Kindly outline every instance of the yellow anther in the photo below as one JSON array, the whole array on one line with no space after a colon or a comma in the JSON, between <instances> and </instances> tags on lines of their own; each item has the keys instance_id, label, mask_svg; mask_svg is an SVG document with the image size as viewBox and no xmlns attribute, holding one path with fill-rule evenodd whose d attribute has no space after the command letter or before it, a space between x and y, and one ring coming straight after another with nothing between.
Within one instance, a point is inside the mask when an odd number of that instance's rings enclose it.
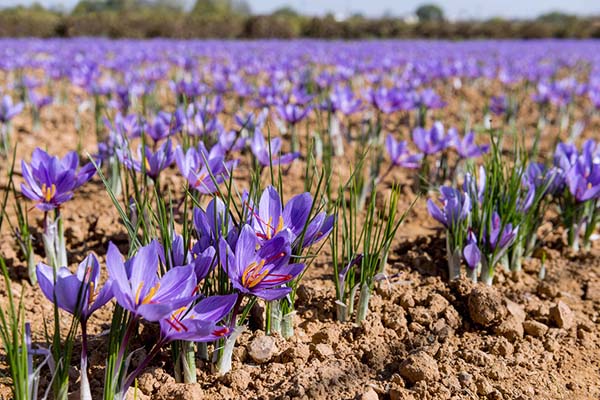
<instances>
[{"instance_id":1,"label":"yellow anther","mask_svg":"<svg viewBox=\"0 0 600 400\"><path fill-rule=\"evenodd\" d=\"M142 281L137 288L135 300L137 305L149 304L152 300L156 293L160 287L160 283L158 283L148 291L147 295L140 301L141 292L144 285Z\"/></svg>"},{"instance_id":2,"label":"yellow anther","mask_svg":"<svg viewBox=\"0 0 600 400\"><path fill-rule=\"evenodd\" d=\"M56 186L57 185L53 184L49 187L44 183L41 188L42 195L43 195L46 202L50 202L56 193Z\"/></svg>"},{"instance_id":3,"label":"yellow anther","mask_svg":"<svg viewBox=\"0 0 600 400\"><path fill-rule=\"evenodd\" d=\"M253 262L248 265L245 269L242 275L242 285L248 288L251 288L257 285L269 274L268 270L263 271L262 273L260 272L263 268L265 264L265 260L261 260L260 263Z\"/></svg>"},{"instance_id":4,"label":"yellow anther","mask_svg":"<svg viewBox=\"0 0 600 400\"><path fill-rule=\"evenodd\" d=\"M276 233L280 232L283 228L284 224L284 220L282 216L280 216L279 219L277 227L275 233Z\"/></svg>"}]
</instances>

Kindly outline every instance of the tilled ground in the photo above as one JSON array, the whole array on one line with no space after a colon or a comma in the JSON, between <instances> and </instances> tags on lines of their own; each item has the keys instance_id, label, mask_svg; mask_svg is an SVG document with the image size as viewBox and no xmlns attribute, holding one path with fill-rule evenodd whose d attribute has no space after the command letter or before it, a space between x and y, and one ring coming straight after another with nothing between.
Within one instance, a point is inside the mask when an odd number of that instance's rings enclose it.
<instances>
[{"instance_id":1,"label":"tilled ground","mask_svg":"<svg viewBox=\"0 0 600 400\"><path fill-rule=\"evenodd\" d=\"M168 350L164 352L139 379L137 399L293 399L394 399L415 398L600 399L600 347L599 332L600 290L600 250L596 244L588 254L574 256L564 247L561 232L554 232L545 239L547 278L539 280L540 259L526 260L523 272L515 275L498 271L497 281L491 289L464 280L450 283L444 278L445 260L445 240L436 229L436 223L427 216L423 200L419 201L398 234L386 271L389 279L380 282L371 300L371 312L363 326L335 321L334 286L327 251L307 273L298 293L295 336L287 341L277 337L265 337L262 331L249 329L240 337L234 356L233 372L219 378L211 369L211 364L198 361L198 385L175 384ZM103 262L108 242L113 241L125 251L128 238L100 181L96 178L63 207L70 260L75 264L89 251L95 251ZM30 133L26 118L17 119L18 157L27 159L35 146L46 147L51 153L62 154L74 147L77 138L72 130L72 111L57 106L51 115L45 117L42 131ZM16 295L24 291L25 311L38 343L43 342L44 320L51 321L53 308L37 288L32 288L26 281L27 273L10 233L4 227L0 239L0 251L7 260ZM110 305L94 315L90 323L91 381L95 398L101 398L106 339L111 309ZM403 183L402 206L410 204L414 196L410 188L411 179L406 171L393 171L382 185L384 195L392 181ZM287 198L302 190L301 177L303 169L300 164L290 169L285 188ZM156 333L153 326L144 326L140 334L140 350L131 362L138 363ZM44 254L40 241L41 213L32 209L30 215L37 241L36 254ZM78 368L74 359L72 378L73 398L78 398ZM0 379L0 396L10 397L7 378ZM180 188L181 179L174 173L168 175L167 182ZM249 174L243 162L235 177L242 181ZM46 374L40 383L43 388L50 378ZM91 152L94 148L94 140L85 143ZM5 285L0 285L1 298L5 299ZM6 366L2 364L2 376L8 373ZM64 326L70 318L63 314ZM3 167L1 182L5 183Z\"/></svg>"}]
</instances>

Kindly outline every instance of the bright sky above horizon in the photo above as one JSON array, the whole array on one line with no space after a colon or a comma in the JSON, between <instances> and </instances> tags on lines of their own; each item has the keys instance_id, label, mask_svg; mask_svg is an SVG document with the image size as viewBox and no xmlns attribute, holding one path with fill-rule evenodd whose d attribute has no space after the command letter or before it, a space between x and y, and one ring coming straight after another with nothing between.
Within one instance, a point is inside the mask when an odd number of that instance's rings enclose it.
<instances>
[{"instance_id":1,"label":"bright sky above horizon","mask_svg":"<svg viewBox=\"0 0 600 400\"><path fill-rule=\"evenodd\" d=\"M497 16L509 18L523 18L534 17L550 11L560 11L582 15L600 14L600 1L584 0L529 0L441 0L437 1L423 0L273 0L247 0L254 12L259 13L267 13L286 5L290 6L302 13L312 15L321 15L330 12L337 14L346 15L356 12L369 16L380 16L386 14L398 16L410 14L421 4L431 2L435 3L442 7L448 17L453 19L486 18ZM0 6L29 5L37 2L47 7L56 7L68 10L76 4L79 0L0 0ZM195 0L183 0L190 5Z\"/></svg>"}]
</instances>

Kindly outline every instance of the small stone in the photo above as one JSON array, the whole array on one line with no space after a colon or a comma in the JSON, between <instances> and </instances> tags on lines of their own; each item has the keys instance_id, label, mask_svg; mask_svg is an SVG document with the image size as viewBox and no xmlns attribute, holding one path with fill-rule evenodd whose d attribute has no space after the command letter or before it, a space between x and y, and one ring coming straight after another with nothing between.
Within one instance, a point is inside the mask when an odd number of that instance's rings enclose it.
<instances>
[{"instance_id":1,"label":"small stone","mask_svg":"<svg viewBox=\"0 0 600 400\"><path fill-rule=\"evenodd\" d=\"M464 372L460 372L458 376L458 379L462 386L468 387L469 386L472 384L473 378L471 374L463 371Z\"/></svg>"},{"instance_id":2,"label":"small stone","mask_svg":"<svg viewBox=\"0 0 600 400\"><path fill-rule=\"evenodd\" d=\"M270 336L259 336L254 338L247 348L248 354L253 361L259 364L267 362L272 358L277 349L274 338Z\"/></svg>"},{"instance_id":3,"label":"small stone","mask_svg":"<svg viewBox=\"0 0 600 400\"><path fill-rule=\"evenodd\" d=\"M430 382L437 380L440 376L436 360L424 351L419 351L408 356L402 363L399 371L402 377L403 377L413 384L422 380Z\"/></svg>"},{"instance_id":4,"label":"small stone","mask_svg":"<svg viewBox=\"0 0 600 400\"><path fill-rule=\"evenodd\" d=\"M540 322L533 320L528 320L523 322L523 326L525 333L531 336L539 338L543 337L548 331L548 326Z\"/></svg>"},{"instance_id":5,"label":"small stone","mask_svg":"<svg viewBox=\"0 0 600 400\"><path fill-rule=\"evenodd\" d=\"M512 341L522 338L524 334L524 330L522 321L517 320L514 316L509 316L499 324L494 330L495 333L504 337Z\"/></svg>"},{"instance_id":6,"label":"small stone","mask_svg":"<svg viewBox=\"0 0 600 400\"><path fill-rule=\"evenodd\" d=\"M326 344L320 343L315 346L315 351L319 357L322 360L330 357L334 355L334 351L332 347L328 344Z\"/></svg>"},{"instance_id":7,"label":"small stone","mask_svg":"<svg viewBox=\"0 0 600 400\"><path fill-rule=\"evenodd\" d=\"M374 390L373 388L369 388L365 393L364 392L360 398L362 400L379 400L379 396L378 395Z\"/></svg>"},{"instance_id":8,"label":"small stone","mask_svg":"<svg viewBox=\"0 0 600 400\"><path fill-rule=\"evenodd\" d=\"M562 301L558 301L556 305L550 309L550 317L555 324L560 328L568 330L575 325L575 316L572 310Z\"/></svg>"},{"instance_id":9,"label":"small stone","mask_svg":"<svg viewBox=\"0 0 600 400\"><path fill-rule=\"evenodd\" d=\"M506 308L505 308L501 297L495 289L490 287L479 286L472 290L468 298L468 305L470 317L474 322L483 326L490 326L499 321L506 315Z\"/></svg>"}]
</instances>

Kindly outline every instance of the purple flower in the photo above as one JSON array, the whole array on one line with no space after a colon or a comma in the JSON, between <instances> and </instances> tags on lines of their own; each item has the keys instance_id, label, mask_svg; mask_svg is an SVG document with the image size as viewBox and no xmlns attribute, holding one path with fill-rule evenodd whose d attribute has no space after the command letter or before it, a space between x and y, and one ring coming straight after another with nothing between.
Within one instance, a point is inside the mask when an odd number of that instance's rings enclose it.
<instances>
[{"instance_id":1,"label":"purple flower","mask_svg":"<svg viewBox=\"0 0 600 400\"><path fill-rule=\"evenodd\" d=\"M505 95L502 95L498 96L492 96L490 99L490 103L489 107L491 112L496 115L501 115L507 112L509 105L508 100Z\"/></svg>"},{"instance_id":2,"label":"purple flower","mask_svg":"<svg viewBox=\"0 0 600 400\"><path fill-rule=\"evenodd\" d=\"M251 147L251 151L262 166L291 164L290 163L301 155L299 152L287 153L280 156L281 148L281 138L278 137L271 139L268 145L259 129L256 129L250 145Z\"/></svg>"},{"instance_id":3,"label":"purple flower","mask_svg":"<svg viewBox=\"0 0 600 400\"><path fill-rule=\"evenodd\" d=\"M79 159L76 152L69 152L62 160L57 157L53 157L41 149L36 148L32 155L31 165L22 160L22 170L25 183L21 183L21 190L24 196L32 200L37 202L36 207L43 211L48 211L56 208L73 197L73 191L91 179L96 171L94 166L90 162L78 170L79 163Z\"/></svg>"},{"instance_id":4,"label":"purple flower","mask_svg":"<svg viewBox=\"0 0 600 400\"><path fill-rule=\"evenodd\" d=\"M198 342L212 342L230 334L228 326L218 325L232 310L238 298L238 294L229 294L231 295L214 296L203 299L194 308L184 307L174 311L169 317L160 320L160 325L162 337L164 341L169 342L175 340L182 340Z\"/></svg>"},{"instance_id":5,"label":"purple flower","mask_svg":"<svg viewBox=\"0 0 600 400\"><path fill-rule=\"evenodd\" d=\"M508 248L515 241L518 231L518 227L514 228L511 223L508 223L503 226L500 217L497 212L494 212L492 216L491 223L491 227L489 235L489 245L492 250L499 250L500 252Z\"/></svg>"},{"instance_id":6,"label":"purple flower","mask_svg":"<svg viewBox=\"0 0 600 400\"><path fill-rule=\"evenodd\" d=\"M45 296L52 302L56 302L57 306L71 314L79 317L82 321L86 321L92 313L111 300L113 296L111 287L113 282L108 282L103 286L99 288L99 281L100 267L97 259L93 254L89 254L79 265L76 274L72 274L67 267L60 267L56 272L56 279L54 268L43 263L38 263L36 272L40 288Z\"/></svg>"},{"instance_id":7,"label":"purple flower","mask_svg":"<svg viewBox=\"0 0 600 400\"><path fill-rule=\"evenodd\" d=\"M347 116L351 115L361 110L362 106L362 101L354 96L354 94L349 86L345 85L346 86L337 85L330 93L325 106L333 112L339 111Z\"/></svg>"},{"instance_id":8,"label":"purple flower","mask_svg":"<svg viewBox=\"0 0 600 400\"><path fill-rule=\"evenodd\" d=\"M196 298L196 279L193 265L174 267L168 270L162 277L158 276L159 265L164 263L163 257L164 253L162 248L157 242L153 242L139 249L135 255L125 262L115 245L110 242L106 260L108 272L112 281L113 292L118 304L138 317L142 317L149 321L158 321L168 316L176 310L188 304Z\"/></svg>"},{"instance_id":9,"label":"purple flower","mask_svg":"<svg viewBox=\"0 0 600 400\"><path fill-rule=\"evenodd\" d=\"M423 155L419 153L415 154L410 154L407 146L407 142L403 141L397 142L394 138L392 134L388 134L386 138L386 148L390 157L391 161L393 165L412 169L419 168Z\"/></svg>"},{"instance_id":10,"label":"purple flower","mask_svg":"<svg viewBox=\"0 0 600 400\"><path fill-rule=\"evenodd\" d=\"M295 125L307 117L307 116L311 110L311 107L298 104L288 104L284 105L277 106L277 110L281 118L282 118L291 125Z\"/></svg>"},{"instance_id":11,"label":"purple flower","mask_svg":"<svg viewBox=\"0 0 600 400\"><path fill-rule=\"evenodd\" d=\"M29 93L29 101L34 105L35 109L39 111L43 109L45 107L53 102L53 97L51 96L42 96L38 94L34 91L33 91Z\"/></svg>"},{"instance_id":12,"label":"purple flower","mask_svg":"<svg viewBox=\"0 0 600 400\"><path fill-rule=\"evenodd\" d=\"M203 252L211 246L217 246L220 238L224 236L230 245L234 244L237 237L237 231L233 224L233 220L226 206L220 198L214 197L207 206L205 211L200 208L194 208L193 213L193 223L199 239L193 248L194 253L199 254Z\"/></svg>"},{"instance_id":13,"label":"purple flower","mask_svg":"<svg viewBox=\"0 0 600 400\"><path fill-rule=\"evenodd\" d=\"M7 123L17 115L21 113L24 107L23 103L13 104L12 98L8 95L4 95L0 102L0 123Z\"/></svg>"},{"instance_id":14,"label":"purple flower","mask_svg":"<svg viewBox=\"0 0 600 400\"><path fill-rule=\"evenodd\" d=\"M460 157L466 159L479 157L484 154L489 150L489 145L484 145L480 146L475 143L475 135L473 131L470 131L461 139L457 132L453 137L453 145Z\"/></svg>"},{"instance_id":15,"label":"purple flower","mask_svg":"<svg viewBox=\"0 0 600 400\"><path fill-rule=\"evenodd\" d=\"M280 299L287 295L292 289L284 284L289 282L301 273L304 268L304 264L289 264L291 248L290 243L291 233L287 230L282 231L261 246L253 228L244 224L236 244L234 253L225 240L221 238L219 248L222 268L228 275L234 287L242 293L256 296L268 301Z\"/></svg>"},{"instance_id":16,"label":"purple flower","mask_svg":"<svg viewBox=\"0 0 600 400\"><path fill-rule=\"evenodd\" d=\"M427 109L438 109L443 108L446 104L436 92L432 88L428 88L421 91L420 93L416 94L414 101L415 107L423 107Z\"/></svg>"},{"instance_id":17,"label":"purple flower","mask_svg":"<svg viewBox=\"0 0 600 400\"><path fill-rule=\"evenodd\" d=\"M477 239L473 231L469 230L467 237L467 243L463 250L463 255L467 264L469 268L473 270L478 267L481 260L481 252L477 244Z\"/></svg>"},{"instance_id":18,"label":"purple flower","mask_svg":"<svg viewBox=\"0 0 600 400\"><path fill-rule=\"evenodd\" d=\"M210 194L217 191L217 185L223 182L231 173L233 169L237 164L237 161L225 161L223 149L219 146L214 146L209 153L201 142L197 148L189 148L185 154L180 145L175 149L175 161L180 171L189 183L191 187L204 194Z\"/></svg>"},{"instance_id":19,"label":"purple flower","mask_svg":"<svg viewBox=\"0 0 600 400\"><path fill-rule=\"evenodd\" d=\"M427 155L435 154L444 150L450 146L456 133L455 129L451 129L446 133L441 122L438 121L434 123L433 127L429 131L424 129L425 128L418 127L413 130L412 137L413 141L420 151L421 151Z\"/></svg>"},{"instance_id":20,"label":"purple flower","mask_svg":"<svg viewBox=\"0 0 600 400\"><path fill-rule=\"evenodd\" d=\"M262 241L270 240L280 232L287 229L291 232L291 242L293 243L304 234L302 247L307 247L325 238L333 228L334 216L326 216L325 212L318 213L312 220L308 221L313 205L313 200L309 192L293 196L283 208L280 196L274 187L270 186L263 191L258 207L253 207L249 205L251 213L250 221L258 238Z\"/></svg>"},{"instance_id":21,"label":"purple flower","mask_svg":"<svg viewBox=\"0 0 600 400\"><path fill-rule=\"evenodd\" d=\"M471 210L471 204L470 197L460 190L445 186L440 187L441 197L443 205L443 209L441 209L429 198L427 202L427 207L429 212L432 217L442 224L448 229L452 229L460 222L466 219Z\"/></svg>"},{"instance_id":22,"label":"purple flower","mask_svg":"<svg viewBox=\"0 0 600 400\"><path fill-rule=\"evenodd\" d=\"M138 172L142 172L143 169L147 175L155 181L158 177L160 172L172 165L175 158L171 140L166 140L154 153L148 146L144 146L144 154L142 154L142 147L138 147L138 159L131 162L132 167ZM142 168L142 160L144 160L144 168ZM123 163L128 166L127 162Z\"/></svg>"},{"instance_id":23,"label":"purple flower","mask_svg":"<svg viewBox=\"0 0 600 400\"><path fill-rule=\"evenodd\" d=\"M571 193L577 201L582 202L600 198L600 162L595 162L591 160L587 160L583 157L580 157L576 163L566 174L566 182Z\"/></svg>"}]
</instances>

